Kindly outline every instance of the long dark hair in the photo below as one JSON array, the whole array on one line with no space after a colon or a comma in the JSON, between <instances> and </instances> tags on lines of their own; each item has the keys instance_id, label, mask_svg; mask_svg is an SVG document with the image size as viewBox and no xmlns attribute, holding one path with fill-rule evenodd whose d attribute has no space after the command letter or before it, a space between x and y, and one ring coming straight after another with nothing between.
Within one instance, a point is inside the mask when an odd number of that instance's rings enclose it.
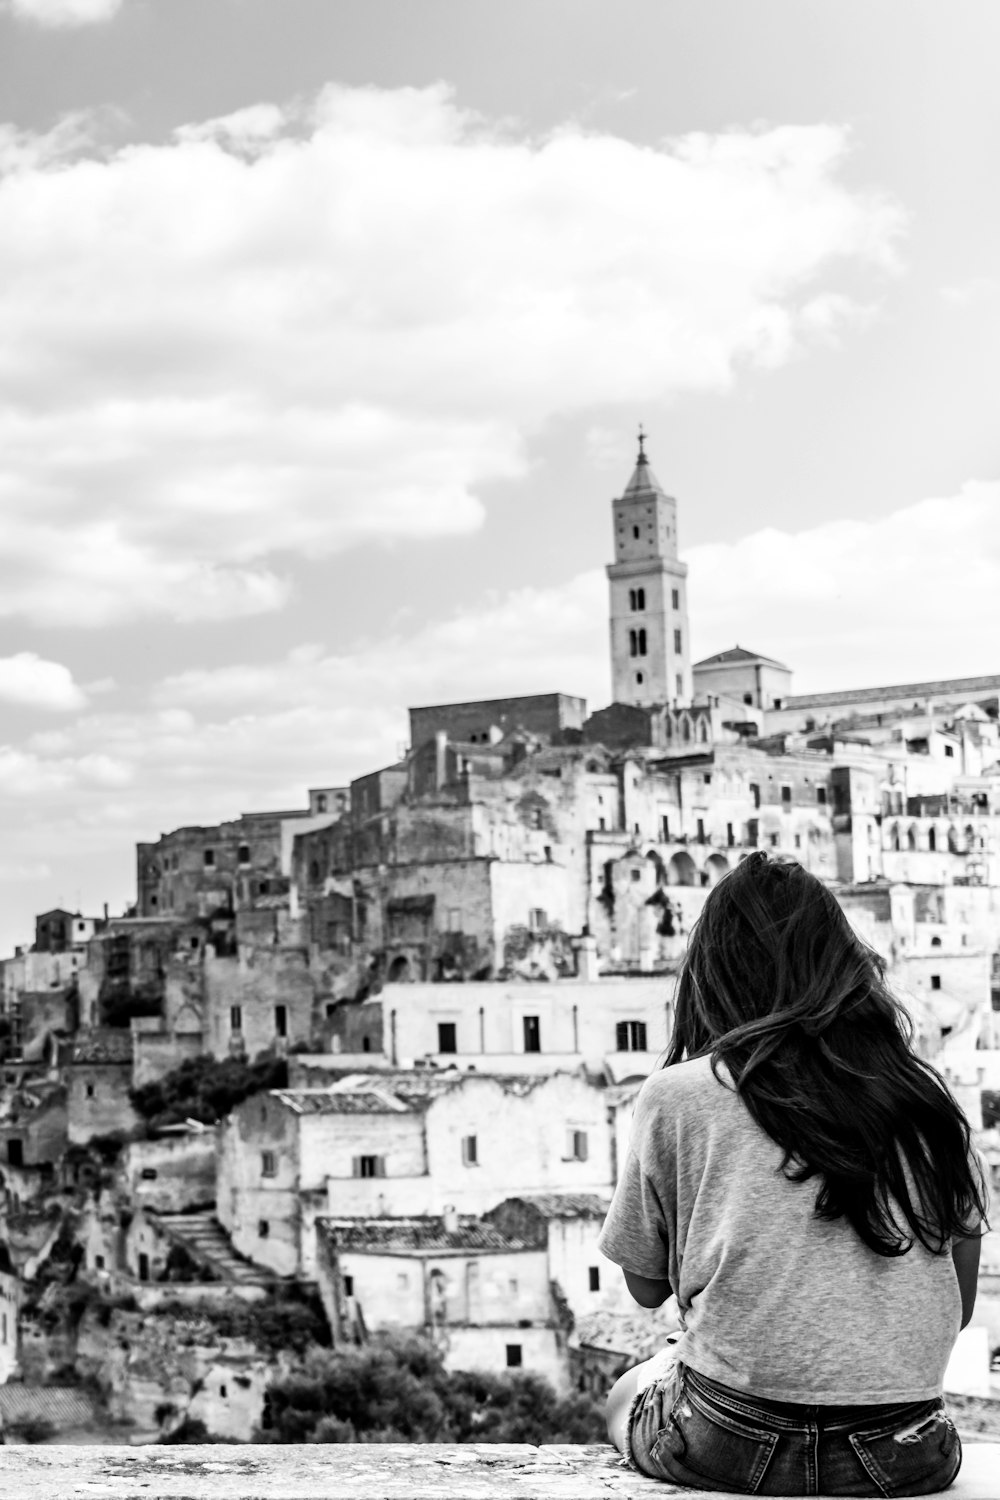
<instances>
[{"instance_id":1,"label":"long dark hair","mask_svg":"<svg viewBox=\"0 0 1000 1500\"><path fill-rule=\"evenodd\" d=\"M867 1246L886 1258L905 1254L916 1240L935 1254L985 1210L983 1192L969 1159L971 1132L964 1115L937 1070L913 1052L911 1019L886 986L882 961L856 934L831 892L798 863L759 852L747 857L712 890L692 931L677 990L674 1025L664 1067L708 1053L717 1078L723 1061L753 1117L785 1154L780 1168L791 1182L821 1177L814 1212L823 1220L847 1219ZM897 1202L907 1225L898 1224L887 1196Z\"/></svg>"}]
</instances>

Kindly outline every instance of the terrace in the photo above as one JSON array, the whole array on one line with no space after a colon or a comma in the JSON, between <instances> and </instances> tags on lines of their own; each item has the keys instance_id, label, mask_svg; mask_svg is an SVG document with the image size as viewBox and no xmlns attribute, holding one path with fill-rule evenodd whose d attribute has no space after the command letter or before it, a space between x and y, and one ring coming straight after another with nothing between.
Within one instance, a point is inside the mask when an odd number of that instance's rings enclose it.
<instances>
[{"instance_id":1,"label":"terrace","mask_svg":"<svg viewBox=\"0 0 1000 1500\"><path fill-rule=\"evenodd\" d=\"M707 1500L707 1493L647 1480L624 1467L611 1447L553 1446L515 1445L353 1445L120 1447L78 1446L7 1447L1 1460L4 1492L21 1500L182 1500L391 1500L587 1500L684 1495L690 1500ZM962 1472L948 1492L949 1500L1000 1500L1000 1442L967 1442Z\"/></svg>"}]
</instances>

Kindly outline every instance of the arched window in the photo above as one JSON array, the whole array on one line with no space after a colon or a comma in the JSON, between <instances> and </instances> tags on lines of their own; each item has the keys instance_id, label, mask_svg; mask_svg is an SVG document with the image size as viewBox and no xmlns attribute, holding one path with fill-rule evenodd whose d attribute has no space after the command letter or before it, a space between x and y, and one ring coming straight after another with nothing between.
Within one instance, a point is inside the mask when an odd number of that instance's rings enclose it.
<instances>
[{"instance_id":1,"label":"arched window","mask_svg":"<svg viewBox=\"0 0 1000 1500\"><path fill-rule=\"evenodd\" d=\"M897 852L900 848L900 834L898 825L893 824L891 829L890 838L891 848Z\"/></svg>"},{"instance_id":2,"label":"arched window","mask_svg":"<svg viewBox=\"0 0 1000 1500\"><path fill-rule=\"evenodd\" d=\"M637 608L637 591L634 589L629 589L629 609L634 612Z\"/></svg>"},{"instance_id":3,"label":"arched window","mask_svg":"<svg viewBox=\"0 0 1000 1500\"><path fill-rule=\"evenodd\" d=\"M647 634L645 629L638 630L638 655L643 656L647 655Z\"/></svg>"},{"instance_id":4,"label":"arched window","mask_svg":"<svg viewBox=\"0 0 1000 1500\"><path fill-rule=\"evenodd\" d=\"M639 633L635 630L629 630L629 644L630 654L633 658L639 654L638 645Z\"/></svg>"},{"instance_id":5,"label":"arched window","mask_svg":"<svg viewBox=\"0 0 1000 1500\"><path fill-rule=\"evenodd\" d=\"M928 831L928 848L930 852L936 852L936 830L932 825Z\"/></svg>"},{"instance_id":6,"label":"arched window","mask_svg":"<svg viewBox=\"0 0 1000 1500\"><path fill-rule=\"evenodd\" d=\"M915 826L911 825L907 832L907 846L909 850L914 851L917 849L917 831Z\"/></svg>"},{"instance_id":7,"label":"arched window","mask_svg":"<svg viewBox=\"0 0 1000 1500\"><path fill-rule=\"evenodd\" d=\"M635 592L636 602L635 607L637 611L645 611L645 592L643 588L638 588Z\"/></svg>"}]
</instances>

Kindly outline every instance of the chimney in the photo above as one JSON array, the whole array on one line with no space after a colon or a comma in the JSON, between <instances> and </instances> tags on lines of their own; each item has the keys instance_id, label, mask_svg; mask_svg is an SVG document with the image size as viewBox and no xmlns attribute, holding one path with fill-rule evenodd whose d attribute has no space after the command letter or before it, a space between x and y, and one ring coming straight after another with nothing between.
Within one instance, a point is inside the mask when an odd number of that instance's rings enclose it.
<instances>
[{"instance_id":1,"label":"chimney","mask_svg":"<svg viewBox=\"0 0 1000 1500\"><path fill-rule=\"evenodd\" d=\"M446 1234L451 1235L457 1232L459 1225L459 1217L455 1206L451 1204L446 1204L443 1209L442 1214L443 1229Z\"/></svg>"}]
</instances>

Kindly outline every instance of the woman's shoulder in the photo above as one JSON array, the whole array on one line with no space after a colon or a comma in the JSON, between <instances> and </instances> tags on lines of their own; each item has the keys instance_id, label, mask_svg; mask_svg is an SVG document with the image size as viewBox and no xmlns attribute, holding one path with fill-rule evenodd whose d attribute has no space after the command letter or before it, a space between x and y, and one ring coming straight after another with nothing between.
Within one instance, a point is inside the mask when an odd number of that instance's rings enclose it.
<instances>
[{"instance_id":1,"label":"woman's shoulder","mask_svg":"<svg viewBox=\"0 0 1000 1500\"><path fill-rule=\"evenodd\" d=\"M720 1063L717 1076L713 1070L711 1055L704 1055L659 1069L650 1075L643 1084L637 1100L637 1109L640 1104L646 1108L665 1109L675 1112L686 1107L697 1107L703 1103L718 1107L726 1094L735 1094L730 1073L724 1063Z\"/></svg>"}]
</instances>

